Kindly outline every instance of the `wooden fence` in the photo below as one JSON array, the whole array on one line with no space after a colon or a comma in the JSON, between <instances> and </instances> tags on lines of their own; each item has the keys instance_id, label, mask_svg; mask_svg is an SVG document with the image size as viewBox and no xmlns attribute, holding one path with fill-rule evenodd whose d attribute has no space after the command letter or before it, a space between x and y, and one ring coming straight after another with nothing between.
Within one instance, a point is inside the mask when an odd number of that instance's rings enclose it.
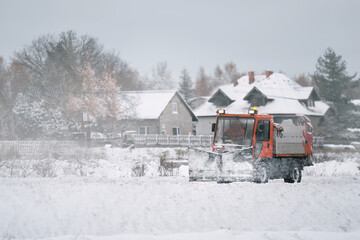
<instances>
[{"instance_id":1,"label":"wooden fence","mask_svg":"<svg viewBox=\"0 0 360 240\"><path fill-rule=\"evenodd\" d=\"M175 135L177 136L169 135L142 135L138 134L136 135L132 135L132 139L133 139L135 145L146 146L182 146L186 147L189 146L193 146L210 147L212 143L213 136L202 135L198 136L188 135Z\"/></svg>"},{"instance_id":2,"label":"wooden fence","mask_svg":"<svg viewBox=\"0 0 360 240\"><path fill-rule=\"evenodd\" d=\"M27 157L36 158L42 158L56 154L63 156L68 156L76 154L80 152L86 151L86 148L79 146L78 142L74 141L0 141L0 157L5 158L29 158Z\"/></svg>"}]
</instances>

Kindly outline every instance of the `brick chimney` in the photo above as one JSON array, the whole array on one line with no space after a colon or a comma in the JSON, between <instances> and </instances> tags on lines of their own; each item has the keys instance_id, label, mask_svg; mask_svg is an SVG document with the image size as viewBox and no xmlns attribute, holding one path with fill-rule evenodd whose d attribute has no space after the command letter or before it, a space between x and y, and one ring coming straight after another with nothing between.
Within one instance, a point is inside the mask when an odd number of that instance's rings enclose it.
<instances>
[{"instance_id":1,"label":"brick chimney","mask_svg":"<svg viewBox=\"0 0 360 240\"><path fill-rule=\"evenodd\" d=\"M236 79L232 81L234 82L233 83L233 84L235 88L238 84L238 80Z\"/></svg>"},{"instance_id":2,"label":"brick chimney","mask_svg":"<svg viewBox=\"0 0 360 240\"><path fill-rule=\"evenodd\" d=\"M248 71L249 80L249 84L250 84L254 83L255 79L254 71L250 71L249 73Z\"/></svg>"},{"instance_id":3,"label":"brick chimney","mask_svg":"<svg viewBox=\"0 0 360 240\"><path fill-rule=\"evenodd\" d=\"M266 78L270 77L273 73L273 71L265 71Z\"/></svg>"}]
</instances>

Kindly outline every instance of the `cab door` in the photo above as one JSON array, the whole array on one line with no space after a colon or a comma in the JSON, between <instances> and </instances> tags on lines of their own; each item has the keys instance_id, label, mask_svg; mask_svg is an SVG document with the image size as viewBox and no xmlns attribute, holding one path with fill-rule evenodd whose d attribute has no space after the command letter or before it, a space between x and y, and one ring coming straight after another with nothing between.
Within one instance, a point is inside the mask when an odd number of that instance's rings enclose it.
<instances>
[{"instance_id":1,"label":"cab door","mask_svg":"<svg viewBox=\"0 0 360 240\"><path fill-rule=\"evenodd\" d=\"M273 145L271 140L272 138L271 134L272 136L271 126L272 124L270 120L258 120L257 123L255 133L254 155L254 161L258 161L261 158L271 158L273 153Z\"/></svg>"}]
</instances>

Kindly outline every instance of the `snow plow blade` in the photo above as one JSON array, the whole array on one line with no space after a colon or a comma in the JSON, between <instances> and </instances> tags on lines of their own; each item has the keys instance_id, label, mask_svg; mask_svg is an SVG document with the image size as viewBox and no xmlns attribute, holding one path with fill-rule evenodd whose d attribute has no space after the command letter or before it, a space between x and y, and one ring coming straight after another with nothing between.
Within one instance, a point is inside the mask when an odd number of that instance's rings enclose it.
<instances>
[{"instance_id":1,"label":"snow plow blade","mask_svg":"<svg viewBox=\"0 0 360 240\"><path fill-rule=\"evenodd\" d=\"M218 166L220 159L220 154L199 149L189 148L189 180L192 181L217 181Z\"/></svg>"},{"instance_id":2,"label":"snow plow blade","mask_svg":"<svg viewBox=\"0 0 360 240\"><path fill-rule=\"evenodd\" d=\"M219 153L210 152L199 149L193 149L189 148L189 181L216 181L219 183L226 183L244 181L253 181L253 168L251 152L252 152L252 148L235 150L235 151Z\"/></svg>"}]
</instances>

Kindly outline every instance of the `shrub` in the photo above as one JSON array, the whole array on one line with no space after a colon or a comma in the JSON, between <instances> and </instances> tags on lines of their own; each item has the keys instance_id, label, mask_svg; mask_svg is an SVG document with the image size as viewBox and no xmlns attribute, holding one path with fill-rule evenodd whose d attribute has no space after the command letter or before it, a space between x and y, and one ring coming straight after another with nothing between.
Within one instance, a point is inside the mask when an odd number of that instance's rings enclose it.
<instances>
[{"instance_id":1,"label":"shrub","mask_svg":"<svg viewBox=\"0 0 360 240\"><path fill-rule=\"evenodd\" d=\"M32 167L35 172L36 172L38 176L45 177L56 177L56 174L54 160L48 159L44 159L46 160L41 160L34 163Z\"/></svg>"},{"instance_id":2,"label":"shrub","mask_svg":"<svg viewBox=\"0 0 360 240\"><path fill-rule=\"evenodd\" d=\"M147 170L147 165L144 163L137 162L132 168L132 173L130 174L134 177L140 177L145 176L145 174Z\"/></svg>"},{"instance_id":3,"label":"shrub","mask_svg":"<svg viewBox=\"0 0 360 240\"><path fill-rule=\"evenodd\" d=\"M174 174L174 167L173 162L169 162L168 159L169 152L167 150L160 155L160 164L158 170L160 176L173 176Z\"/></svg>"}]
</instances>

